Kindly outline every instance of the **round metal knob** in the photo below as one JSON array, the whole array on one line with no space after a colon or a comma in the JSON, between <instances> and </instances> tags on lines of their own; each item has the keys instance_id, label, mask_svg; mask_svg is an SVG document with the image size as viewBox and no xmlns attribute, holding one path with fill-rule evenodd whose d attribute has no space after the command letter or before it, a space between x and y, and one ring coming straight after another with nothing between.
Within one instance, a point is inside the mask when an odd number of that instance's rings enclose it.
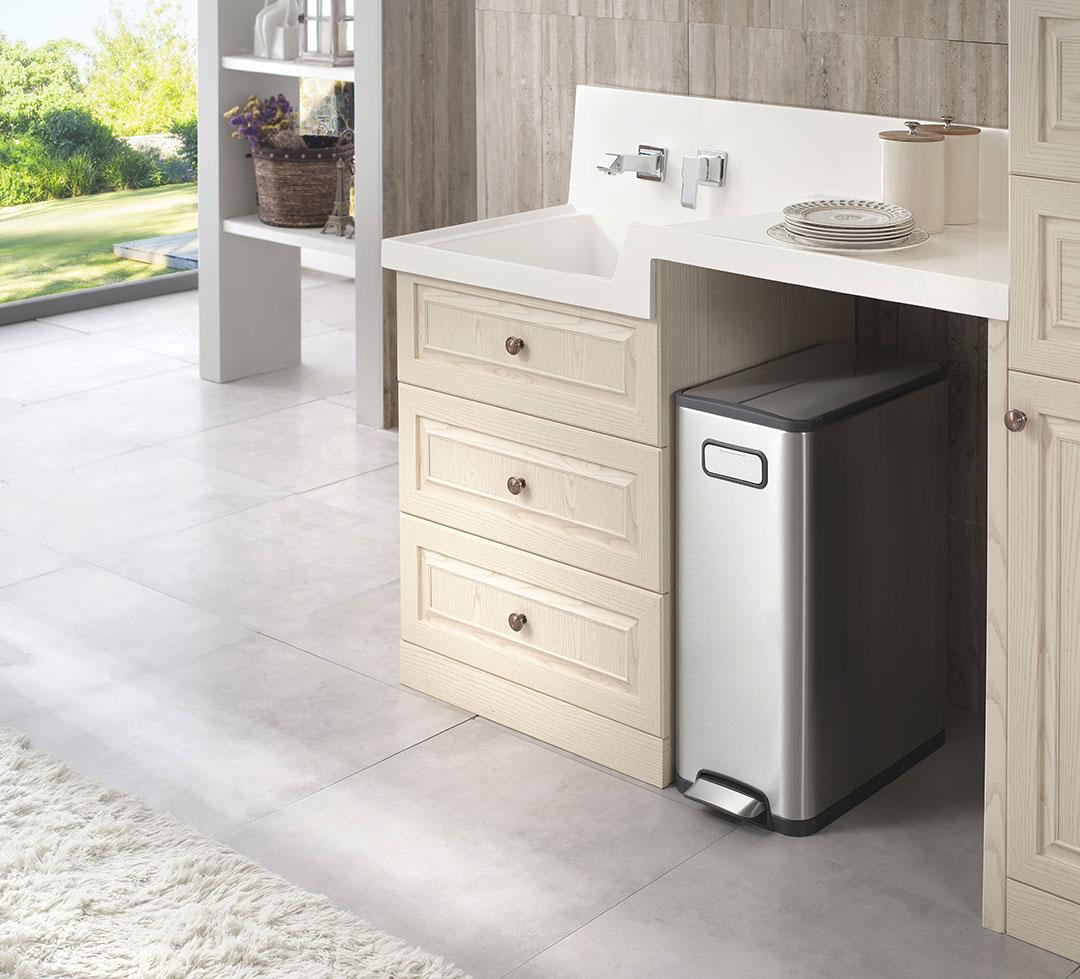
<instances>
[{"instance_id":1,"label":"round metal knob","mask_svg":"<svg viewBox=\"0 0 1080 979\"><path fill-rule=\"evenodd\" d=\"M513 356L518 355L525 347L525 341L517 337L511 336L506 338L505 345L506 351Z\"/></svg>"},{"instance_id":2,"label":"round metal knob","mask_svg":"<svg viewBox=\"0 0 1080 979\"><path fill-rule=\"evenodd\" d=\"M515 476L509 478L507 481L507 489L511 494L516 496L521 494L526 487L526 482L524 478Z\"/></svg>"},{"instance_id":3,"label":"round metal knob","mask_svg":"<svg viewBox=\"0 0 1080 979\"><path fill-rule=\"evenodd\" d=\"M510 614L508 617L508 623L512 631L516 632L520 632L527 623L527 616L523 613L515 613Z\"/></svg>"},{"instance_id":4,"label":"round metal knob","mask_svg":"<svg viewBox=\"0 0 1080 979\"><path fill-rule=\"evenodd\" d=\"M1004 423L1008 430L1012 432L1020 432L1026 427L1027 421L1027 415L1022 411L1014 409L1007 412L1004 417Z\"/></svg>"}]
</instances>

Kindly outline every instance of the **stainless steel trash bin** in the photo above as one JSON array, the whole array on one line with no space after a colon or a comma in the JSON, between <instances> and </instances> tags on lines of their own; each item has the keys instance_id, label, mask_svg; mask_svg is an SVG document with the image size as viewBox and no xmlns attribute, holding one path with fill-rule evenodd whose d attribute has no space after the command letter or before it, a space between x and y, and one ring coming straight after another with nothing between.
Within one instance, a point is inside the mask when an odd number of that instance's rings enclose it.
<instances>
[{"instance_id":1,"label":"stainless steel trash bin","mask_svg":"<svg viewBox=\"0 0 1080 979\"><path fill-rule=\"evenodd\" d=\"M942 366L910 356L829 343L686 390L677 395L676 769L682 792L731 814L793 836L814 833L943 743L946 627L946 392Z\"/></svg>"}]
</instances>

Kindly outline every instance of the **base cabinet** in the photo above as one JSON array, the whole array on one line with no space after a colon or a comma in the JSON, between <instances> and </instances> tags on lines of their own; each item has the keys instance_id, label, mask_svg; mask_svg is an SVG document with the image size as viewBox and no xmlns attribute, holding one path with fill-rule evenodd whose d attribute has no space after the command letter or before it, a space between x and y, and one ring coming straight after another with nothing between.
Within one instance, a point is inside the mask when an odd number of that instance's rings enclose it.
<instances>
[{"instance_id":1,"label":"base cabinet","mask_svg":"<svg viewBox=\"0 0 1080 979\"><path fill-rule=\"evenodd\" d=\"M855 341L854 299L849 297L665 263L657 272L658 318L641 320L411 275L398 276L402 546L402 681L407 685L658 787L672 779L672 392L816 343Z\"/></svg>"},{"instance_id":2,"label":"base cabinet","mask_svg":"<svg viewBox=\"0 0 1080 979\"><path fill-rule=\"evenodd\" d=\"M1013 371L1009 381L1010 406L1026 416L1025 427L1009 436L1009 535L1008 882L1006 930L1074 959L1080 958L1080 384Z\"/></svg>"}]
</instances>

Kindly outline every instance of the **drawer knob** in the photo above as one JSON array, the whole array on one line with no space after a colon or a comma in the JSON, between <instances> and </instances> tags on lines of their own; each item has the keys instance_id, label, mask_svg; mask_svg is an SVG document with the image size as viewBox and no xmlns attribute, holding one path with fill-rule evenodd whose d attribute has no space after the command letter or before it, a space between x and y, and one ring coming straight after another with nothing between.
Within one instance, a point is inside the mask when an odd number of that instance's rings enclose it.
<instances>
[{"instance_id":1,"label":"drawer knob","mask_svg":"<svg viewBox=\"0 0 1080 979\"><path fill-rule=\"evenodd\" d=\"M525 341L519 337L509 336L505 342L505 348L510 355L515 356L519 354L525 347Z\"/></svg>"},{"instance_id":2,"label":"drawer knob","mask_svg":"<svg viewBox=\"0 0 1080 979\"><path fill-rule=\"evenodd\" d=\"M1020 432L1026 427L1027 421L1027 415L1022 411L1014 409L1009 411L1005 414L1004 421L1006 428L1012 432Z\"/></svg>"},{"instance_id":3,"label":"drawer knob","mask_svg":"<svg viewBox=\"0 0 1080 979\"><path fill-rule=\"evenodd\" d=\"M513 495L518 497L526 487L526 480L521 477L512 476L507 481L507 490Z\"/></svg>"},{"instance_id":4,"label":"drawer knob","mask_svg":"<svg viewBox=\"0 0 1080 979\"><path fill-rule=\"evenodd\" d=\"M512 631L520 633L527 623L527 618L525 614L515 612L508 615L508 623Z\"/></svg>"}]
</instances>

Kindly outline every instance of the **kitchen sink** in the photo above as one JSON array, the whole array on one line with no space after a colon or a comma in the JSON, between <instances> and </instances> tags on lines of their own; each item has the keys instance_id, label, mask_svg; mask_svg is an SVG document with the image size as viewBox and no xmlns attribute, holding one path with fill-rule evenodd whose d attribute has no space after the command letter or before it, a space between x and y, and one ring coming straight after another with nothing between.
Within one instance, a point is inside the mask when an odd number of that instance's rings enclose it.
<instances>
[{"instance_id":1,"label":"kitchen sink","mask_svg":"<svg viewBox=\"0 0 1080 979\"><path fill-rule=\"evenodd\" d=\"M432 241L431 245L436 248L514 264L609 279L614 276L626 235L628 223L587 213L572 213L540 220L534 220L507 227L478 231Z\"/></svg>"}]
</instances>

